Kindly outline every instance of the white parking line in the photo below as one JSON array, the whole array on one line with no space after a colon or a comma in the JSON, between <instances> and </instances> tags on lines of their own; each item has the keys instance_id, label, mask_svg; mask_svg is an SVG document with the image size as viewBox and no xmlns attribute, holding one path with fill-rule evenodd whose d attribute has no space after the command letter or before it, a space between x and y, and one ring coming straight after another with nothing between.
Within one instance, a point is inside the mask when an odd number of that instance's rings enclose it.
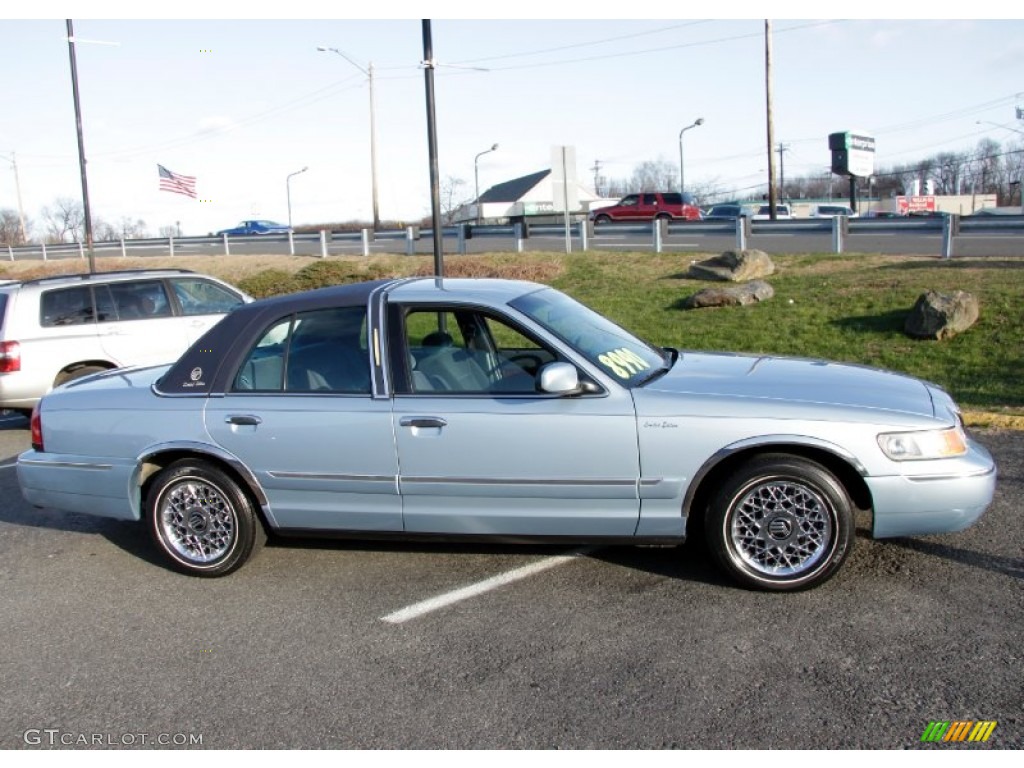
<instances>
[{"instance_id":1,"label":"white parking line","mask_svg":"<svg viewBox=\"0 0 1024 768\"><path fill-rule=\"evenodd\" d=\"M590 549L583 549L565 555L550 557L461 588L422 601L381 617L381 621L394 624L400 624L439 609L484 593L566 563L570 562L591 551Z\"/></svg>"}]
</instances>

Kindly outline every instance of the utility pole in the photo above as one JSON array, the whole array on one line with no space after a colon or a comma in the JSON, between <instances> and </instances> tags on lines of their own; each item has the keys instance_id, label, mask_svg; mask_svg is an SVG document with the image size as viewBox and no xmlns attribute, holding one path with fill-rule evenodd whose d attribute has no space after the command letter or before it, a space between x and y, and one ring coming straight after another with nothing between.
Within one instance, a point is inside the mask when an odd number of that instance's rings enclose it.
<instances>
[{"instance_id":1,"label":"utility pole","mask_svg":"<svg viewBox=\"0 0 1024 768\"><path fill-rule=\"evenodd\" d=\"M783 197L785 197L784 154L789 148L788 146L780 142L778 145L779 163L779 189Z\"/></svg>"},{"instance_id":2,"label":"utility pole","mask_svg":"<svg viewBox=\"0 0 1024 768\"><path fill-rule=\"evenodd\" d=\"M0 154L0 157L11 163L13 170L17 194L20 225L20 232L23 245L28 242L24 211L17 164L15 153L13 149L9 158Z\"/></svg>"},{"instance_id":3,"label":"utility pole","mask_svg":"<svg viewBox=\"0 0 1024 768\"><path fill-rule=\"evenodd\" d=\"M593 165L589 170L594 171L594 190L596 195L597 194L599 198L601 195L599 187L600 172L601 166L601 160L595 160Z\"/></svg>"},{"instance_id":4,"label":"utility pole","mask_svg":"<svg viewBox=\"0 0 1024 768\"><path fill-rule=\"evenodd\" d=\"M765 20L765 66L766 120L768 159L768 201L771 220L776 220L777 216L776 209L776 196L775 173L773 113L772 77L771 20Z\"/></svg>"},{"instance_id":5,"label":"utility pole","mask_svg":"<svg viewBox=\"0 0 1024 768\"><path fill-rule=\"evenodd\" d=\"M74 108L76 123L83 205L84 223L87 252L90 273L94 273L96 269L93 241L93 236L88 189L82 122L78 83L74 33L72 20L67 18L66 23L73 94Z\"/></svg>"},{"instance_id":6,"label":"utility pole","mask_svg":"<svg viewBox=\"0 0 1024 768\"><path fill-rule=\"evenodd\" d=\"M421 19L423 50L423 62L425 87L428 148L430 174L434 267L436 277L443 277L443 236L440 211L439 173L436 127L436 117L434 85L434 69L436 65L433 55L431 24L430 19Z\"/></svg>"}]
</instances>

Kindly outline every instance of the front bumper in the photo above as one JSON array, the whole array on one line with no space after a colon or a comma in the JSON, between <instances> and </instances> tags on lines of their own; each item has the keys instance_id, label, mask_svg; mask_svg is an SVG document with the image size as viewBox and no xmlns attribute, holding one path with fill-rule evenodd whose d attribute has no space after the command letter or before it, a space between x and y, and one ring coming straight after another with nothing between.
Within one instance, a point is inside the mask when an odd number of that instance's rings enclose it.
<instances>
[{"instance_id":1,"label":"front bumper","mask_svg":"<svg viewBox=\"0 0 1024 768\"><path fill-rule=\"evenodd\" d=\"M978 519L991 503L994 493L997 473L995 463L986 449L973 441L969 441L969 451L964 457L938 462L920 462L921 468L927 467L932 473L865 477L873 499L874 517L873 536L877 538L957 532L967 528ZM918 463L906 462L907 470L914 470Z\"/></svg>"}]
</instances>

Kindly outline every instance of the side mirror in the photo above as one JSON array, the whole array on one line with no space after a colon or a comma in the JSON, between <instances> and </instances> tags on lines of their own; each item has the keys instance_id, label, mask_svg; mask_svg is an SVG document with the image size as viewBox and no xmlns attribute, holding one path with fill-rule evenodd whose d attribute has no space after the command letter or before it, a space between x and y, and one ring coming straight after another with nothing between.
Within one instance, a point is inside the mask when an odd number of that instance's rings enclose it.
<instances>
[{"instance_id":1,"label":"side mirror","mask_svg":"<svg viewBox=\"0 0 1024 768\"><path fill-rule=\"evenodd\" d=\"M552 394L565 395L578 394L581 390L578 371L572 364L561 362L553 362L542 367L538 375L538 389L542 392Z\"/></svg>"}]
</instances>

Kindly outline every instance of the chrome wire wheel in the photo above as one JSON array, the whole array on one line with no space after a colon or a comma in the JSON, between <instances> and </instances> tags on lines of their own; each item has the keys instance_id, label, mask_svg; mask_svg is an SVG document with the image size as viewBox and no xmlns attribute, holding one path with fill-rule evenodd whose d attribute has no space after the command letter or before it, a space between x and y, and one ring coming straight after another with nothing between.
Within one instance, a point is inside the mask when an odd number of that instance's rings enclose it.
<instances>
[{"instance_id":1,"label":"chrome wire wheel","mask_svg":"<svg viewBox=\"0 0 1024 768\"><path fill-rule=\"evenodd\" d=\"M730 527L731 542L735 552L749 567L761 573L773 576L787 576L800 574L812 569L825 556L834 536L834 527L828 505L819 493L805 485L780 480L757 483L748 490L736 504Z\"/></svg>"},{"instance_id":2,"label":"chrome wire wheel","mask_svg":"<svg viewBox=\"0 0 1024 768\"><path fill-rule=\"evenodd\" d=\"M223 557L232 549L237 533L236 515L233 508L223 491L211 483L195 478L184 478L167 488L161 497L158 509L161 532L167 543L179 556L193 563L204 564L213 562Z\"/></svg>"},{"instance_id":3,"label":"chrome wire wheel","mask_svg":"<svg viewBox=\"0 0 1024 768\"><path fill-rule=\"evenodd\" d=\"M213 462L200 459L180 459L156 474L145 491L147 523L153 540L175 569L194 576L213 577L226 575L241 567L265 542L266 534L251 497L237 480Z\"/></svg>"},{"instance_id":4,"label":"chrome wire wheel","mask_svg":"<svg viewBox=\"0 0 1024 768\"><path fill-rule=\"evenodd\" d=\"M784 453L769 453L752 457L718 479L719 484L708 505L705 532L710 549L722 567L744 587L772 591L793 591L817 586L830 578L840 568L854 542L853 504L845 487L828 468L810 459Z\"/></svg>"}]
</instances>

